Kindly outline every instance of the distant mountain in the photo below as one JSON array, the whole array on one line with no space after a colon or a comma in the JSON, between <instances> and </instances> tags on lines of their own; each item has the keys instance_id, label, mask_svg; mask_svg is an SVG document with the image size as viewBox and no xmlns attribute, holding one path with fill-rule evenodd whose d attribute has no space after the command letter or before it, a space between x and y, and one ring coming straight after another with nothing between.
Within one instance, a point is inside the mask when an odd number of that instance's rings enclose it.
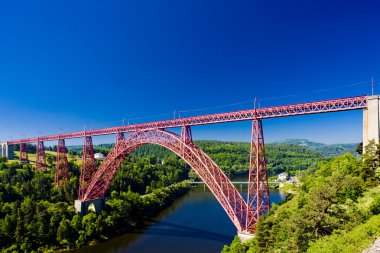
<instances>
[{"instance_id":1,"label":"distant mountain","mask_svg":"<svg viewBox=\"0 0 380 253\"><path fill-rule=\"evenodd\" d=\"M338 156L348 152L356 156L358 156L356 149L358 145L358 143L341 144L326 144L314 142L310 141L306 139L287 139L283 141L273 142L273 144L292 144L301 146L306 147L313 150L318 152L328 157Z\"/></svg>"}]
</instances>

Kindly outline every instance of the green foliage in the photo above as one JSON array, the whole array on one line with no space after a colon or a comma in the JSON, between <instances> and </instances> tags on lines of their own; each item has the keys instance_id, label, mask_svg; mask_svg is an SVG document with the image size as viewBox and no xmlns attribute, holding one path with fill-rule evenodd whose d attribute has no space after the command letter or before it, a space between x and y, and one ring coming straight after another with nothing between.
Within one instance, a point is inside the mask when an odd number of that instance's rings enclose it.
<instances>
[{"instance_id":1,"label":"green foliage","mask_svg":"<svg viewBox=\"0 0 380 253\"><path fill-rule=\"evenodd\" d=\"M189 189L189 184L179 182L189 178L190 167L169 150L156 145L144 145L127 158L116 173L107 193L111 197L103 211L98 214L91 212L84 216L77 215L72 206L78 191L79 166L73 162L69 163L70 181L65 186L58 188L53 187L55 167L55 156L49 154L46 159L49 167L47 173L35 172L31 164L7 163L4 159L0 161L0 250L7 252L39 252L84 246L96 241L102 240L131 229L142 223L145 218L153 216L169 205L179 196ZM366 165L349 154L329 162L319 153L295 144L270 144L266 147L269 174L273 175L283 172L298 173L303 176L303 183L298 195L272 210L267 217L259 220L255 239L242 246L237 238L232 246L224 248L225 252L266 252L276 249L281 249L286 252L300 252L306 250L309 242L315 241L338 230L343 230L358 224L367 218L369 212L377 212L377 201L372 201L372 209L365 212L356 207L356 203L368 186L377 184L375 164L380 161L376 149L365 160ZM197 141L196 145L206 152L226 173L232 176L246 173L249 166L249 143L233 142ZM113 144L95 146L95 151L107 155ZM69 153L74 156L80 155L81 147L69 149ZM310 175L300 172L309 168ZM195 172L190 172L192 179L196 178ZM33 153L33 146L28 147ZM318 162L320 169L316 170Z\"/></svg>"},{"instance_id":2,"label":"green foliage","mask_svg":"<svg viewBox=\"0 0 380 253\"><path fill-rule=\"evenodd\" d=\"M293 198L273 208L270 213L260 219L256 226L256 231L254 239L246 245L239 246L239 241L234 240L230 247L225 247L225 252L360 252L371 244L375 238L380 237L380 216L370 216L380 214L379 179L376 172L379 168L380 162L380 146L372 143L366 147L366 153L362 159L357 159L353 155L347 154L335 158L330 161L319 162L318 169L311 168L301 178L302 183ZM241 250L246 247L245 251Z\"/></svg>"},{"instance_id":3,"label":"green foliage","mask_svg":"<svg viewBox=\"0 0 380 253\"><path fill-rule=\"evenodd\" d=\"M326 145L320 148L314 149L312 149L328 157L333 157L345 154L345 153L349 153L354 155L357 156L357 144L355 143L351 143L353 144L336 144ZM358 154L361 155L361 153Z\"/></svg>"},{"instance_id":4,"label":"green foliage","mask_svg":"<svg viewBox=\"0 0 380 253\"><path fill-rule=\"evenodd\" d=\"M370 210L373 214L378 215L376 214L380 214L380 195L379 195L377 196L376 196L370 206Z\"/></svg>"},{"instance_id":5,"label":"green foliage","mask_svg":"<svg viewBox=\"0 0 380 253\"><path fill-rule=\"evenodd\" d=\"M316 151L304 146L299 143L291 144L283 143L285 144L278 143L276 144L265 144L268 166L267 164L269 176L277 175L283 172L294 174L298 171L305 170L310 167L315 167L319 161L326 160L325 156L321 154L321 148ZM201 140L194 143L213 159L224 172L231 177L248 173L249 161L250 143L244 142L226 142ZM162 164L167 165L174 161L180 162L182 167L188 167L185 163L176 156L172 151L160 146L152 144L148 144L141 147L132 153L129 158L131 160L124 163L126 170L130 171L131 166L130 162L137 158L143 158L149 160L157 165ZM114 147L114 144L103 144L94 146L95 152L99 152L105 155ZM71 146L68 151L76 155L80 155L82 146ZM139 191L142 191L143 186L143 182L133 182L139 184L132 187L135 189L140 188ZM197 178L196 174L192 173L191 178ZM333 154L332 151L328 154Z\"/></svg>"},{"instance_id":6,"label":"green foliage","mask_svg":"<svg viewBox=\"0 0 380 253\"><path fill-rule=\"evenodd\" d=\"M174 156L161 161L152 156L147 156L143 158L133 156L126 159L122 164L120 168L116 173L109 189L109 192L116 191L127 191L129 186L133 192L137 192L141 194L149 193L154 189L168 186L180 181L188 179L188 173L189 169L188 165L178 158Z\"/></svg>"},{"instance_id":7,"label":"green foliage","mask_svg":"<svg viewBox=\"0 0 380 253\"><path fill-rule=\"evenodd\" d=\"M368 221L356 227L351 231L348 232L339 230L334 231L334 233L329 236L322 238L316 242L310 242L310 248L306 251L311 253L342 252L342 253L349 252L361 252L372 244L374 240L380 237L380 215L371 217Z\"/></svg>"},{"instance_id":8,"label":"green foliage","mask_svg":"<svg viewBox=\"0 0 380 253\"><path fill-rule=\"evenodd\" d=\"M0 156L0 164L3 164L7 162L7 157L3 156ZM1 167L0 169L2 169Z\"/></svg>"},{"instance_id":9,"label":"green foliage","mask_svg":"<svg viewBox=\"0 0 380 253\"><path fill-rule=\"evenodd\" d=\"M5 252L44 252L84 246L94 241L102 240L133 228L142 223L144 218L153 216L170 204L173 200L188 190L190 186L186 183L177 183L187 178L188 168L176 158L168 159L163 163L151 157L141 158L134 156L126 160L117 173L110 188L111 198L102 212L98 214L91 212L83 217L74 212L73 204L78 190L79 167L74 163L69 163L70 182L62 187L58 188L53 188L54 176L54 161L48 162L48 173L35 172L31 164L7 163L3 158L0 163L0 251ZM146 191L151 194L144 195Z\"/></svg>"},{"instance_id":10,"label":"green foliage","mask_svg":"<svg viewBox=\"0 0 380 253\"><path fill-rule=\"evenodd\" d=\"M355 151L360 155L362 155L363 151L363 142L362 142L357 145L359 146L357 146Z\"/></svg>"},{"instance_id":11,"label":"green foliage","mask_svg":"<svg viewBox=\"0 0 380 253\"><path fill-rule=\"evenodd\" d=\"M265 145L268 164L267 165L269 176L276 175L286 171L294 175L296 171L308 169L311 166L316 166L318 162L324 159L322 155L309 149L298 145L290 144L269 144ZM249 166L249 157L250 145L249 143L235 142L201 141L197 141L195 144L212 158L221 169L231 176L247 173Z\"/></svg>"},{"instance_id":12,"label":"green foliage","mask_svg":"<svg viewBox=\"0 0 380 253\"><path fill-rule=\"evenodd\" d=\"M288 139L277 143L286 144L294 144L299 145L318 152L319 153L327 157L333 157L342 155L346 153L350 153L354 155L357 155L357 145L356 143L346 144L329 144L331 145L326 144L313 142L305 139ZM363 153L359 153L360 155Z\"/></svg>"},{"instance_id":13,"label":"green foliage","mask_svg":"<svg viewBox=\"0 0 380 253\"><path fill-rule=\"evenodd\" d=\"M235 237L230 246L224 246L222 253L245 253L248 248L247 245L241 243L239 237L235 236Z\"/></svg>"},{"instance_id":14,"label":"green foliage","mask_svg":"<svg viewBox=\"0 0 380 253\"><path fill-rule=\"evenodd\" d=\"M379 169L380 165L380 144L376 145L372 140L365 148L365 153L363 156L364 161L360 173L361 173L361 177L366 181L366 185L368 186L372 186L376 185L379 181L379 177L377 173Z\"/></svg>"},{"instance_id":15,"label":"green foliage","mask_svg":"<svg viewBox=\"0 0 380 253\"><path fill-rule=\"evenodd\" d=\"M268 144L265 146L268 163L268 172L270 176L285 172L289 172L293 174L300 170L304 170L310 167L316 167L318 162L325 159L320 153L299 145L291 144ZM232 142L210 141L201 140L203 141L195 141L195 144L203 151L210 156L225 173L231 177L247 173L249 166L249 160L250 144L245 142ZM159 162L165 163L169 160L173 160L177 159L174 153L162 147L152 144L150 145L145 145L134 152L131 156L144 157L153 157ZM191 178L195 178L194 173Z\"/></svg>"}]
</instances>

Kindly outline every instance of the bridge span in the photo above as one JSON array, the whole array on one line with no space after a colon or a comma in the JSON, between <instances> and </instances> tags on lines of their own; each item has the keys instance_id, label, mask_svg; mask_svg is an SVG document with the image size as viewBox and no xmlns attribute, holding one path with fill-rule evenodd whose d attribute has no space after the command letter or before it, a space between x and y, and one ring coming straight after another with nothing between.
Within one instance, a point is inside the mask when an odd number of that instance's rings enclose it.
<instances>
[{"instance_id":1,"label":"bridge span","mask_svg":"<svg viewBox=\"0 0 380 253\"><path fill-rule=\"evenodd\" d=\"M255 226L259 217L269 211L270 205L264 138L262 123L262 119L356 110L363 110L363 142L365 146L371 140L379 141L380 96L362 96L332 99L287 105L283 105L190 117L97 129L12 140L1 144L2 155L8 155L14 144L20 146L19 162L28 162L27 143L37 143L36 170L44 171L47 169L44 142L49 141L58 141L55 181L55 186L60 187L69 181L67 154L65 139L84 138L83 152L79 186L78 199L74 202L77 212L87 212L86 208L92 203L98 205L102 204L107 189L116 171L124 159L135 150L145 144L151 143L160 145L172 151L188 163L212 192L236 227L240 236L252 235L255 231ZM191 126L241 121L252 120L250 160L248 182L248 192L245 200L234 185L211 158L201 150L195 146L192 140ZM107 135L116 134L115 146L97 169L92 141L92 136ZM180 135L166 130L181 126L182 130ZM123 135L130 132L128 136Z\"/></svg>"},{"instance_id":2,"label":"bridge span","mask_svg":"<svg viewBox=\"0 0 380 253\"><path fill-rule=\"evenodd\" d=\"M249 184L249 182L245 181L231 181L232 184ZM198 181L196 182L189 182L190 186L191 185L206 184L204 182ZM281 183L279 182L272 182L268 181L268 184L271 184L276 185Z\"/></svg>"},{"instance_id":3,"label":"bridge span","mask_svg":"<svg viewBox=\"0 0 380 253\"><path fill-rule=\"evenodd\" d=\"M368 97L364 95L354 97L334 99L310 102L287 105L283 105L260 108L213 114L191 117L170 120L166 120L121 126L91 130L66 133L28 138L7 141L8 145L26 143L36 143L39 141L50 141L62 139L82 138L86 136L94 136L116 134L122 132L132 132L156 129L165 129L186 126L190 126L212 124L251 120L304 115L352 110L367 109L367 103Z\"/></svg>"}]
</instances>

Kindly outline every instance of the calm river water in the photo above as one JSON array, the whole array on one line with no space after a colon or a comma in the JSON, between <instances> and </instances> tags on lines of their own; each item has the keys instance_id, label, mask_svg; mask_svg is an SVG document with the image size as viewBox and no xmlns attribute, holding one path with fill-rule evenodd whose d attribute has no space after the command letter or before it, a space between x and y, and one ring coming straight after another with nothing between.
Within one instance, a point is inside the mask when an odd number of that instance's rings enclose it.
<instances>
[{"instance_id":1,"label":"calm river water","mask_svg":"<svg viewBox=\"0 0 380 253\"><path fill-rule=\"evenodd\" d=\"M201 252L214 253L222 251L223 245L230 244L236 234L236 229L218 202L209 190L204 190L203 185L199 185L192 189L186 194L177 200L169 207L158 215L150 220L145 227L136 230L119 236L102 243L73 251L71 253L119 253L123 252L138 253L164 253L176 252L186 253ZM280 191L271 189L270 194L271 202L275 203L284 199L286 195ZM243 192L246 193L246 187L243 187ZM241 189L238 184L236 188Z\"/></svg>"}]
</instances>

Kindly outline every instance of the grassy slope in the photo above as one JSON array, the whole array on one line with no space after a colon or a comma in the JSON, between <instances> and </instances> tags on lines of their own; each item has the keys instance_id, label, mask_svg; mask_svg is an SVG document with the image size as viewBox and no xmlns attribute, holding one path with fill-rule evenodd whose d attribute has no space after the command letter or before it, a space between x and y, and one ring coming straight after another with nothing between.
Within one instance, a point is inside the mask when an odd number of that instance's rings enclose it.
<instances>
[{"instance_id":1,"label":"grassy slope","mask_svg":"<svg viewBox=\"0 0 380 253\"><path fill-rule=\"evenodd\" d=\"M319 240L315 243L311 243L311 247L306 252L313 253L340 252L348 252L352 253L357 252L361 252L365 249L369 248L376 239L380 237L380 214L372 217L367 221L365 223L355 227L352 231L348 232L339 231L329 236L324 237Z\"/></svg>"},{"instance_id":2,"label":"grassy slope","mask_svg":"<svg viewBox=\"0 0 380 253\"><path fill-rule=\"evenodd\" d=\"M380 186L377 182L367 186L368 181L363 181L359 175L366 171L362 166L362 160L347 154L336 158L329 162L321 163L316 171L306 176L298 192L292 199L281 205L273 205L269 215L260 220L258 224L255 238L242 246L238 240L234 240L230 246L225 246L223 253L242 252L317 252L360 252L370 246L380 235Z\"/></svg>"},{"instance_id":3,"label":"grassy slope","mask_svg":"<svg viewBox=\"0 0 380 253\"><path fill-rule=\"evenodd\" d=\"M311 245L307 252L317 253L332 252L360 252L365 249L369 247L380 235L380 215L375 215L368 220L364 223L354 228L350 232L338 231L330 236L326 236L318 240L314 243L309 244ZM370 189L364 193L362 197L358 199L357 208L363 212L369 212L372 205L376 197L378 197L380 193L380 186Z\"/></svg>"}]
</instances>

